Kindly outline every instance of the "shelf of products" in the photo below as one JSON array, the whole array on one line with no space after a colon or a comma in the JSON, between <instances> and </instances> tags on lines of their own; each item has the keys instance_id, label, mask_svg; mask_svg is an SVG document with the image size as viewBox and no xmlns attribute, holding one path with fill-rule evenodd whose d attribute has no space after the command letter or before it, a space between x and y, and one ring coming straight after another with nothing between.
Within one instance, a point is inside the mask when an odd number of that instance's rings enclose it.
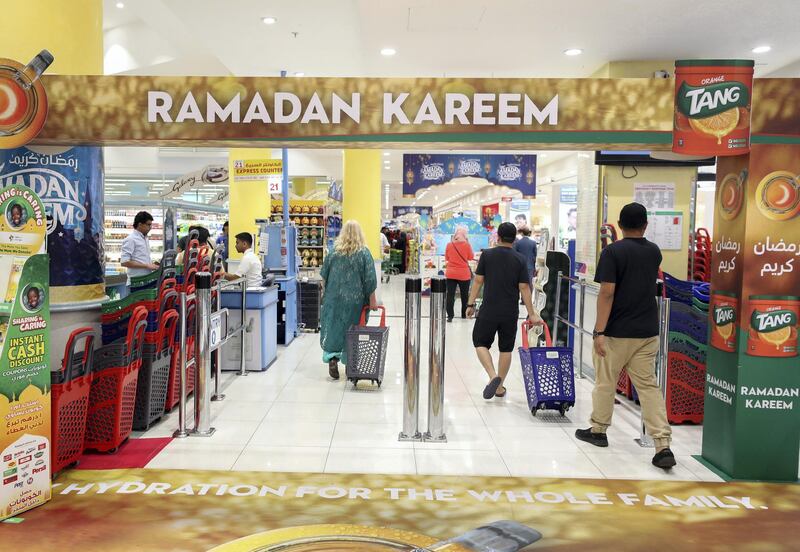
<instances>
[{"instance_id":1,"label":"shelf of products","mask_svg":"<svg viewBox=\"0 0 800 552\"><path fill-rule=\"evenodd\" d=\"M290 221L297 229L297 245L300 268L316 268L322 265L324 260L326 239L326 220L324 210L324 202L309 200L291 200L289 204L290 211L289 215ZM283 203L275 203L272 207L271 222L283 222Z\"/></svg>"},{"instance_id":2,"label":"shelf of products","mask_svg":"<svg viewBox=\"0 0 800 552\"><path fill-rule=\"evenodd\" d=\"M133 230L133 221L136 215L143 208L131 205L130 207L124 206L114 206L105 208L104 229L104 248L106 272L126 272L126 268L121 266L120 262L122 243L130 234ZM155 260L160 258L163 254L163 215L162 210L153 208L147 211L153 216L153 224L148 237L151 257Z\"/></svg>"}]
</instances>

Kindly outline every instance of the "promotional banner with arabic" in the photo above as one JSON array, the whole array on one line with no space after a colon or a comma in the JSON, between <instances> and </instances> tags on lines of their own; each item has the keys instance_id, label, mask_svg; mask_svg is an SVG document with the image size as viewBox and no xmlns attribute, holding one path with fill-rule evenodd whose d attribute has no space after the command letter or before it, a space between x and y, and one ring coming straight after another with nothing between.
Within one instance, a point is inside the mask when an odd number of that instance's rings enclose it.
<instances>
[{"instance_id":1,"label":"promotional banner with arabic","mask_svg":"<svg viewBox=\"0 0 800 552\"><path fill-rule=\"evenodd\" d=\"M484 179L493 184L500 185L519 191L528 199L536 196L536 155L511 155L474 154L452 155L430 154L403 154L403 196L413 196L419 191L431 186L443 184L457 178L472 177Z\"/></svg>"},{"instance_id":2,"label":"promotional banner with arabic","mask_svg":"<svg viewBox=\"0 0 800 552\"><path fill-rule=\"evenodd\" d=\"M716 199L715 242L712 274L711 329L705 404L704 456L736 477L781 480L796 480L800 434L800 360L798 354L798 319L800 315L800 159L799 146L755 144L749 156L720 159Z\"/></svg>"},{"instance_id":3,"label":"promotional banner with arabic","mask_svg":"<svg viewBox=\"0 0 800 552\"><path fill-rule=\"evenodd\" d=\"M423 551L468 552L521 549L533 530L542 535L541 540L528 550L576 551L581 550L625 552L669 548L682 551L740 550L796 551L800 545L800 532L795 530L800 509L800 486L751 483L705 483L697 481L668 481L356 474L318 474L144 469L140 470L70 471L56 479L52 502L25 515L24 523L1 528L3 543L11 550L96 550L113 551L148 550L246 552L341 552ZM510 519L520 525L508 529L523 537L514 546L492 547L480 528ZM496 538L502 533L488 530Z\"/></svg>"},{"instance_id":4,"label":"promotional banner with arabic","mask_svg":"<svg viewBox=\"0 0 800 552\"><path fill-rule=\"evenodd\" d=\"M50 266L51 300L53 304L75 303L102 300L105 296L103 257L104 214L103 205L103 151L98 147L50 148L21 148L0 151L0 182L3 188L13 185L27 186L40 196L47 212L47 251L52 261Z\"/></svg>"},{"instance_id":5,"label":"promotional banner with arabic","mask_svg":"<svg viewBox=\"0 0 800 552\"><path fill-rule=\"evenodd\" d=\"M48 256L43 254L46 229L45 208L39 198L28 187L12 185L0 191L0 306L0 469L2 476L0 491L0 520L41 504L50 499L50 428L49 313Z\"/></svg>"}]
</instances>

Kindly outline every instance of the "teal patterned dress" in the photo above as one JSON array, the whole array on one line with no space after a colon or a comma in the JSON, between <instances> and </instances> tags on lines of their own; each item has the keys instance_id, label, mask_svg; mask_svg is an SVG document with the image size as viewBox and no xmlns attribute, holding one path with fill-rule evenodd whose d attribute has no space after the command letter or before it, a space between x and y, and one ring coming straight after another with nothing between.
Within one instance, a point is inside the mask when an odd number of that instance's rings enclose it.
<instances>
[{"instance_id":1,"label":"teal patterned dress","mask_svg":"<svg viewBox=\"0 0 800 552\"><path fill-rule=\"evenodd\" d=\"M369 304L369 297L376 290L377 281L374 262L369 249L364 248L348 256L334 251L327 256L321 270L321 275L325 285L321 316L321 326L320 343L323 350L323 361L327 362L337 357L343 364L347 364L346 353L346 332L351 325L358 324L362 308Z\"/></svg>"}]
</instances>

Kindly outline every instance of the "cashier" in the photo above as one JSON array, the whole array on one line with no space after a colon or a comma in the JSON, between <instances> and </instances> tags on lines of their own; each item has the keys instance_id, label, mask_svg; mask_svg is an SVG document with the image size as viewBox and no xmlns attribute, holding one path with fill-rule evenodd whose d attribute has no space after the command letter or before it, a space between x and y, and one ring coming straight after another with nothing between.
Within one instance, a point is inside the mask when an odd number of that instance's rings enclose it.
<instances>
[{"instance_id":1,"label":"cashier","mask_svg":"<svg viewBox=\"0 0 800 552\"><path fill-rule=\"evenodd\" d=\"M228 280L235 280L241 277L246 278L248 287L260 287L263 281L262 272L262 264L258 256L254 253L252 248L253 242L251 234L243 232L236 235L235 249L242 254L237 270L232 273L225 272L222 277Z\"/></svg>"}]
</instances>

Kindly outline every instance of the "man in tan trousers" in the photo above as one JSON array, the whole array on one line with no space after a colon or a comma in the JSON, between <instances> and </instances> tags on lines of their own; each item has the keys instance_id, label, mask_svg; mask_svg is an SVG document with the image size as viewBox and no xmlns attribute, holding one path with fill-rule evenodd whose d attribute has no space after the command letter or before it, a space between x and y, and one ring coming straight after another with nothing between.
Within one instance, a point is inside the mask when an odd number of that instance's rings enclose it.
<instances>
[{"instance_id":1,"label":"man in tan trousers","mask_svg":"<svg viewBox=\"0 0 800 552\"><path fill-rule=\"evenodd\" d=\"M655 441L656 453L652 460L653 465L668 470L676 465L674 454L670 449L671 429L667 420L665 404L655 376L655 362L658 351L659 319L656 299L657 279L662 256L658 246L644 238L647 222L647 212L643 204L631 203L622 208L618 222L625 238L606 247L601 253L596 272L595 281L601 284L597 305L593 358L596 375L590 428L576 430L576 438L599 447L608 447L606 430L611 425L616 387L621 370L625 367L638 393L646 429Z\"/></svg>"}]
</instances>

